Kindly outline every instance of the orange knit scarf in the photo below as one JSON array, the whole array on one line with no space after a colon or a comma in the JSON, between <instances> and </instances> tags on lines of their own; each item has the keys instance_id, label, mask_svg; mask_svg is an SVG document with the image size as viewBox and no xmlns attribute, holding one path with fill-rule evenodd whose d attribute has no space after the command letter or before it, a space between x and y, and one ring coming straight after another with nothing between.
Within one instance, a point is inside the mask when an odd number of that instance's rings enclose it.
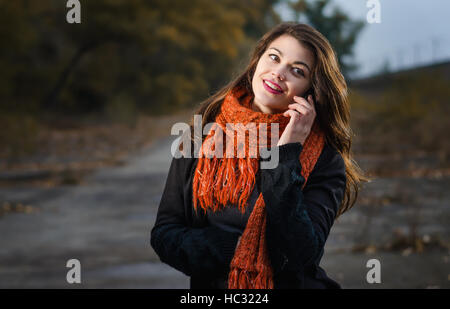
<instances>
[{"instance_id":1,"label":"orange knit scarf","mask_svg":"<svg viewBox=\"0 0 450 309\"><path fill-rule=\"evenodd\" d=\"M204 211L208 210L217 211L229 204L237 205L243 214L247 205L247 201L255 185L255 176L257 172L260 155L259 150L263 147L270 147L271 133L270 124L279 123L279 138L290 120L281 113L277 114L266 114L251 110L252 97L244 87L237 87L228 92L222 104L220 112L214 122L221 127L223 134L223 139L217 137L213 126L203 141L193 181L193 201L195 210L200 206ZM228 289L270 289L274 287L272 270L267 250L265 237L266 225L266 214L264 200L261 192L255 204L230 265L230 271L228 277ZM244 157L237 157L239 144L236 135L233 136L234 141L233 157L227 156L223 148L224 140L229 131L226 124L235 124L239 123L246 125L251 122L256 123L258 128L261 123L267 124L267 132L262 140L249 138L249 131L246 132L245 153ZM315 122L308 137L305 142L299 159L302 167L301 173L306 181L316 162L323 148L324 142L324 135ZM213 153L219 146L223 151L223 156L218 158ZM257 151L257 157L253 156L251 151Z\"/></svg>"}]
</instances>

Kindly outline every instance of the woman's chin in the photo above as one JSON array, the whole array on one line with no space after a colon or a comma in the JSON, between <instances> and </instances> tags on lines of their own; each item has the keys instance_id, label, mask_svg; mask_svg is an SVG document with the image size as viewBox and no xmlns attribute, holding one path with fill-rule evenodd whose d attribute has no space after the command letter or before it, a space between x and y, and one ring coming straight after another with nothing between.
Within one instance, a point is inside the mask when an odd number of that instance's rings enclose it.
<instances>
[{"instance_id":1,"label":"woman's chin","mask_svg":"<svg viewBox=\"0 0 450 309\"><path fill-rule=\"evenodd\" d=\"M285 108L284 105L277 101L277 102L272 101L274 100L268 100L264 102L262 102L262 105L264 109L274 111L271 113L279 113L283 111L283 112L287 109L287 105Z\"/></svg>"},{"instance_id":2,"label":"woman's chin","mask_svg":"<svg viewBox=\"0 0 450 309\"><path fill-rule=\"evenodd\" d=\"M263 107L259 107L259 111L260 110L265 113L276 114L283 113L288 109L286 108L283 109L282 107L275 105L268 104L266 105L261 106Z\"/></svg>"}]
</instances>

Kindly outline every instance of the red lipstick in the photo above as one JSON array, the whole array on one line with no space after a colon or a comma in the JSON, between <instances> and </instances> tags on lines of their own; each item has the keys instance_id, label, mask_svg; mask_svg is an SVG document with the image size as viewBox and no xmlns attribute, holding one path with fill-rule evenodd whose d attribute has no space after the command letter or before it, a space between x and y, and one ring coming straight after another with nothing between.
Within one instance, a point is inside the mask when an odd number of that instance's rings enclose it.
<instances>
[{"instance_id":1,"label":"red lipstick","mask_svg":"<svg viewBox=\"0 0 450 309\"><path fill-rule=\"evenodd\" d=\"M263 85L265 89L269 92L273 94L279 94L283 93L283 92L280 86L277 84L271 81L266 82L266 80L263 80ZM278 88L278 90L273 89L273 88L268 85L270 83L274 86Z\"/></svg>"}]
</instances>

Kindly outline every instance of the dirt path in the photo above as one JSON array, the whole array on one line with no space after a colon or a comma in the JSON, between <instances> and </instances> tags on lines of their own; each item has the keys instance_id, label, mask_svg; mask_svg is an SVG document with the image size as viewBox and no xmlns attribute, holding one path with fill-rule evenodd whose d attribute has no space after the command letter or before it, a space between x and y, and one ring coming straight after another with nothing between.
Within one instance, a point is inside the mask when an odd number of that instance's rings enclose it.
<instances>
[{"instance_id":1,"label":"dirt path","mask_svg":"<svg viewBox=\"0 0 450 309\"><path fill-rule=\"evenodd\" d=\"M129 158L125 166L100 169L88 176L79 185L45 188L28 186L0 187L0 201L28 205L31 211L5 214L0 219L0 288L188 288L188 278L179 272L161 263L151 248L149 242L150 231L154 223L157 209L171 160L170 147L173 137L157 139L152 145ZM363 226L370 226L366 241L375 243L386 243L395 228L405 228L405 209L399 201L391 200L374 214L371 222L367 221L368 214L361 209L353 209L334 225L328 240L321 266L345 288L450 288L450 255L448 250L430 250L420 254L407 251L383 252L375 249L366 253L352 253L356 235L360 234ZM450 183L450 178L426 181L394 179L378 179L372 185L366 196L386 196L400 184L411 186L411 192L423 189L427 198L420 201L430 206L423 213L420 232L431 235L436 232L448 241L450 216L449 206L450 196L446 189ZM381 260L382 284L369 285L366 280L366 262L373 257ZM74 258L81 262L81 284L67 284L66 279L66 261Z\"/></svg>"}]
</instances>

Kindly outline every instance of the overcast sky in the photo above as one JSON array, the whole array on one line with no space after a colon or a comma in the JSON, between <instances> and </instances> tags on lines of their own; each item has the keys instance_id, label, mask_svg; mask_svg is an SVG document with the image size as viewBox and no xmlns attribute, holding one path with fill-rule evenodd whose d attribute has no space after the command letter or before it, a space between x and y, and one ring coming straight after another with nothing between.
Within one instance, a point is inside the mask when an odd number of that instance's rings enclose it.
<instances>
[{"instance_id":1,"label":"overcast sky","mask_svg":"<svg viewBox=\"0 0 450 309\"><path fill-rule=\"evenodd\" d=\"M450 0L379 0L381 7L381 23L368 24L366 16L369 10L366 6L367 0L333 0L335 5L337 5L353 18L365 21L365 26L355 46L355 59L360 65L359 76L369 75L381 67L387 59L392 70L427 64L438 61L450 60ZM284 20L288 20L292 18L284 9L280 10Z\"/></svg>"}]
</instances>

